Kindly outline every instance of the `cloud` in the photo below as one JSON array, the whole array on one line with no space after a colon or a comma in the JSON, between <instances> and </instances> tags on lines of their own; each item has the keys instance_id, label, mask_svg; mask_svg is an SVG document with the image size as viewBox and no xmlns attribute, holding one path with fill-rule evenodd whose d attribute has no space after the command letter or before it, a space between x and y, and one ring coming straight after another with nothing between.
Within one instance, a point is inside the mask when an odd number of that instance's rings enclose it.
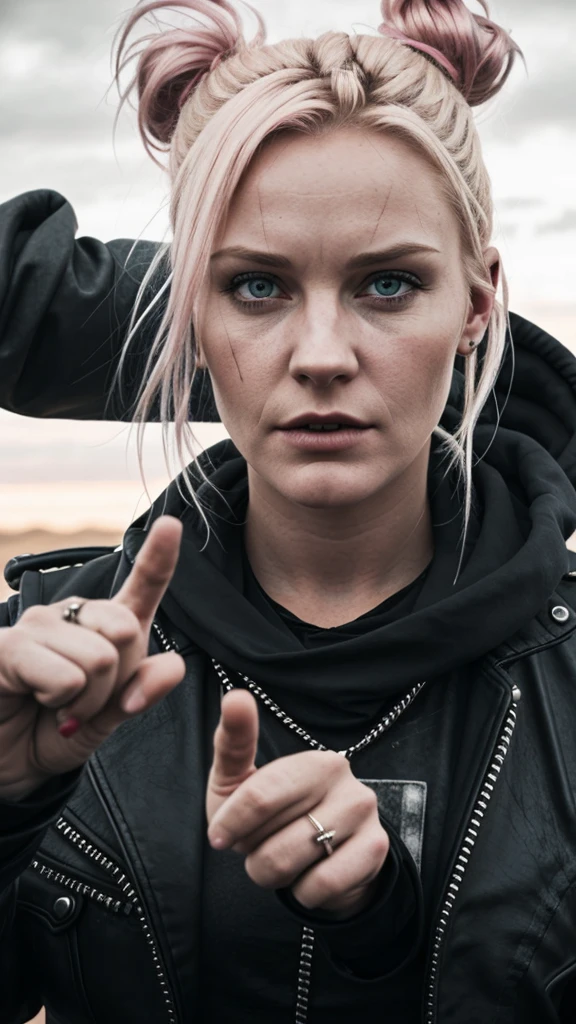
<instances>
[{"instance_id":1,"label":"cloud","mask_svg":"<svg viewBox=\"0 0 576 1024\"><path fill-rule=\"evenodd\" d=\"M576 105L574 101L574 95L576 88L576 78L572 64L562 63L555 69L549 69L545 74L541 73L526 82L525 87L520 91L506 120L506 133L510 136L525 135L528 130L534 132L541 128L556 125L571 131L576 130Z\"/></svg>"},{"instance_id":2,"label":"cloud","mask_svg":"<svg viewBox=\"0 0 576 1024\"><path fill-rule=\"evenodd\" d=\"M104 120L116 106L116 91L104 98L111 81L109 60L113 35L135 0L98 0L98 4L69 0L0 0L0 60L3 100L0 110L0 137L7 141L31 134L38 143L57 143L72 133L81 143L103 129ZM576 131L572 40L576 34L576 12L574 0L552 0L543 26L541 0L492 0L491 9L494 20L513 28L515 37L526 51L530 77L519 67L503 94L506 115L496 127L496 135L518 138L553 123ZM316 0L313 6L305 0L294 0L287 6L264 0L252 0L269 25L271 39L325 30L330 27L363 29L363 25L377 26L379 19L377 0Z\"/></svg>"},{"instance_id":3,"label":"cloud","mask_svg":"<svg viewBox=\"0 0 576 1024\"><path fill-rule=\"evenodd\" d=\"M539 225L536 232L541 235L564 233L576 231L576 208L568 208L559 217L551 221Z\"/></svg>"},{"instance_id":4,"label":"cloud","mask_svg":"<svg viewBox=\"0 0 576 1024\"><path fill-rule=\"evenodd\" d=\"M503 210L511 211L518 210L535 209L543 204L542 198L536 196L530 197L511 196L502 198L498 202L498 206Z\"/></svg>"}]
</instances>

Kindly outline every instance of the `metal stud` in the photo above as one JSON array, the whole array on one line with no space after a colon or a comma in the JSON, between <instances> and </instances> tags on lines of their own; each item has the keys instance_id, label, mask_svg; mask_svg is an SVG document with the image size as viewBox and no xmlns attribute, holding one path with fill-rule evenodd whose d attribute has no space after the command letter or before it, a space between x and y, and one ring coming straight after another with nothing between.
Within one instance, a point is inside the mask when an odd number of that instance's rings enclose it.
<instances>
[{"instance_id":1,"label":"metal stud","mask_svg":"<svg viewBox=\"0 0 576 1024\"><path fill-rule=\"evenodd\" d=\"M53 914L58 920L62 920L70 914L74 910L75 904L73 898L66 896L57 898L53 906Z\"/></svg>"},{"instance_id":2,"label":"metal stud","mask_svg":"<svg viewBox=\"0 0 576 1024\"><path fill-rule=\"evenodd\" d=\"M570 614L568 609L564 606L559 605L552 608L551 615L557 622L562 623L566 622L569 618Z\"/></svg>"}]
</instances>

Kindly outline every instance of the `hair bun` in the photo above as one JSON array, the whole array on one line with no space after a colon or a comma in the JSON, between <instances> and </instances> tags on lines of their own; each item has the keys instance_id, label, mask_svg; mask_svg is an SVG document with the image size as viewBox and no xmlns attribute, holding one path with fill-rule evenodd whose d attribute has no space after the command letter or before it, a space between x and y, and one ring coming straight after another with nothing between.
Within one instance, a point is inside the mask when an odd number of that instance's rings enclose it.
<instances>
[{"instance_id":1,"label":"hair bun","mask_svg":"<svg viewBox=\"0 0 576 1024\"><path fill-rule=\"evenodd\" d=\"M225 55L234 51L243 39L243 30L239 14L228 0L140 0L120 30L116 53L116 82L128 63L137 58L136 71L127 88L120 94L123 103L136 88L138 99L138 125L147 150L153 157L152 149L163 149L169 142L175 128L183 102L205 74L214 68ZM174 28L169 27L143 37L127 46L128 37L137 23L148 15L159 12L165 9L180 10L190 16L190 26ZM264 31L260 16L256 14L259 26L258 40Z\"/></svg>"},{"instance_id":2,"label":"hair bun","mask_svg":"<svg viewBox=\"0 0 576 1024\"><path fill-rule=\"evenodd\" d=\"M485 102L497 93L510 74L516 55L523 56L520 48L507 31L489 19L489 10L486 0L478 0L486 16L474 14L462 0L381 0L381 11L385 20L379 29L382 33L421 43L444 57L443 65L456 70L458 77L455 81L457 86L472 107Z\"/></svg>"}]
</instances>

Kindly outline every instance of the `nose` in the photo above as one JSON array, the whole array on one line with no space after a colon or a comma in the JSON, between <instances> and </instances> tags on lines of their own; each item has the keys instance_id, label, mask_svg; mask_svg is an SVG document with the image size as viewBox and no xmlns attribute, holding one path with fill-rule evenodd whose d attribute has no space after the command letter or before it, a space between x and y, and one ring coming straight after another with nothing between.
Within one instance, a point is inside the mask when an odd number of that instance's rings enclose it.
<instances>
[{"instance_id":1,"label":"nose","mask_svg":"<svg viewBox=\"0 0 576 1024\"><path fill-rule=\"evenodd\" d=\"M344 383L353 379L358 373L359 365L351 335L351 324L342 309L333 307L327 308L327 302L311 304L302 322L295 326L296 336L291 354L289 370L293 378L302 384L309 383L319 388L327 388L335 382Z\"/></svg>"}]
</instances>

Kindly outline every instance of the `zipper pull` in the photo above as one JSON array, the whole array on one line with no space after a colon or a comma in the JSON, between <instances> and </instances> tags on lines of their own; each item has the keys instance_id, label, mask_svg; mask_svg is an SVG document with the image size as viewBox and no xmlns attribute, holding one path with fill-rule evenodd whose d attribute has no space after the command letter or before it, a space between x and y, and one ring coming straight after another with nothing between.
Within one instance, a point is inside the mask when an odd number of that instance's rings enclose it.
<instances>
[{"instance_id":1,"label":"zipper pull","mask_svg":"<svg viewBox=\"0 0 576 1024\"><path fill-rule=\"evenodd\" d=\"M522 697L522 693L519 687L513 685L511 693L513 701L518 704Z\"/></svg>"}]
</instances>

